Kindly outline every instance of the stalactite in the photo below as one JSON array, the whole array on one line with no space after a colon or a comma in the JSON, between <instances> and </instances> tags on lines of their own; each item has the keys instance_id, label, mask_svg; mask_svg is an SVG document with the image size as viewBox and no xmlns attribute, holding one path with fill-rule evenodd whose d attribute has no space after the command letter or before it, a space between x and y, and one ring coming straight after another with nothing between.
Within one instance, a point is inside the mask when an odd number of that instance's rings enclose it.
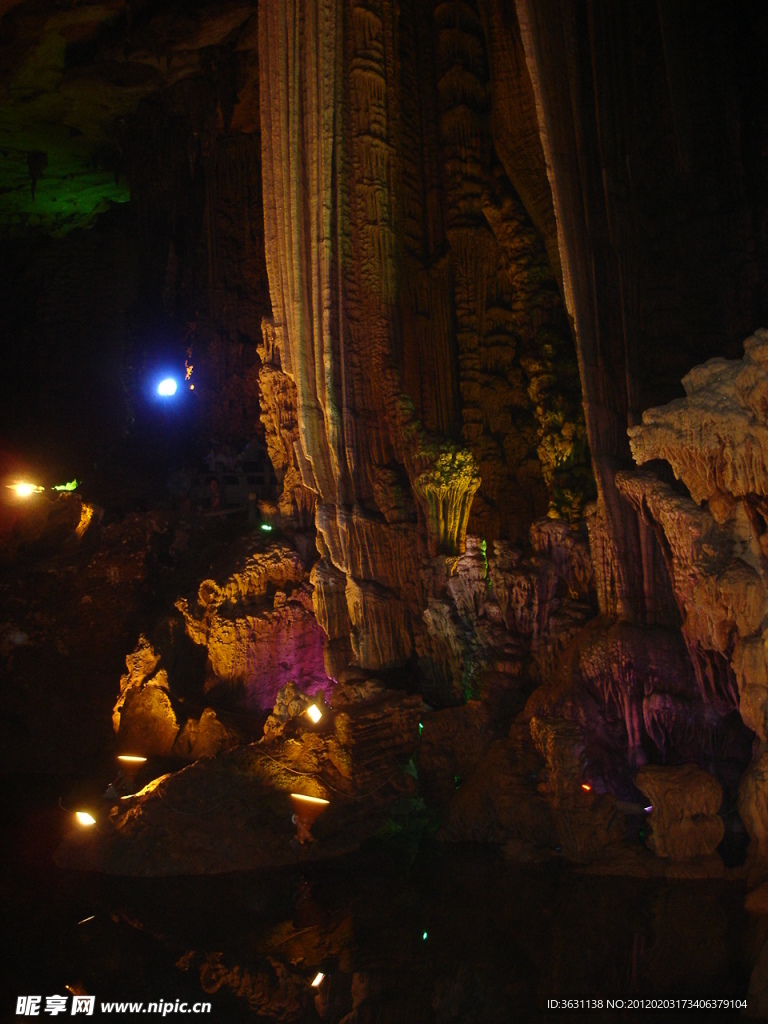
<instances>
[{"instance_id":1,"label":"stalactite","mask_svg":"<svg viewBox=\"0 0 768 1024\"><path fill-rule=\"evenodd\" d=\"M429 466L439 470L455 491L444 528L426 518L431 548L462 546L474 479L471 456L425 433L411 400L403 394L400 322L399 207L395 194L399 137L397 29L389 2L316 3L265 3L259 12L262 131L266 237L274 322L285 371L296 384L299 431L298 458L304 486L318 495L316 519L325 565L319 578L333 579L332 567L346 577L344 592L355 660L375 668L407 659L412 648L412 622L419 617L419 586L415 578L390 580L400 542L386 520L400 517L409 505L393 467L399 464L410 489ZM320 601L326 622L339 624L344 616L328 602L342 600L341 587L327 587ZM367 569L356 565L357 546L365 534L374 553ZM416 522L407 525L413 550L418 550Z\"/></svg>"}]
</instances>

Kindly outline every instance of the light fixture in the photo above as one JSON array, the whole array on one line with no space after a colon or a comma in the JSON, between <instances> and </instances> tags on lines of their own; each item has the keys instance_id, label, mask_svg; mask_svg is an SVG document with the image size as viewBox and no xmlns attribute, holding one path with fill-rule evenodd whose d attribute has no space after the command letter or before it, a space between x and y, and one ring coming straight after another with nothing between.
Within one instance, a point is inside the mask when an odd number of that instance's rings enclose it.
<instances>
[{"instance_id":1,"label":"light fixture","mask_svg":"<svg viewBox=\"0 0 768 1024\"><path fill-rule=\"evenodd\" d=\"M650 814L653 810L653 805L649 805L644 807L644 812Z\"/></svg>"},{"instance_id":2,"label":"light fixture","mask_svg":"<svg viewBox=\"0 0 768 1024\"><path fill-rule=\"evenodd\" d=\"M324 973L318 972L311 983L311 987L316 988L320 986L325 977Z\"/></svg>"},{"instance_id":3,"label":"light fixture","mask_svg":"<svg viewBox=\"0 0 768 1024\"><path fill-rule=\"evenodd\" d=\"M587 784L586 782L581 784L582 791L589 792L592 790L592 786L588 783Z\"/></svg>"},{"instance_id":4,"label":"light fixture","mask_svg":"<svg viewBox=\"0 0 768 1024\"><path fill-rule=\"evenodd\" d=\"M306 713L313 723L316 724L321 720L322 716L322 712L318 709L317 705L313 703L306 709Z\"/></svg>"},{"instance_id":5,"label":"light fixture","mask_svg":"<svg viewBox=\"0 0 768 1024\"><path fill-rule=\"evenodd\" d=\"M272 525L266 523L262 523L260 529L266 532L271 532L273 528Z\"/></svg>"},{"instance_id":6,"label":"light fixture","mask_svg":"<svg viewBox=\"0 0 768 1024\"><path fill-rule=\"evenodd\" d=\"M422 935L422 940L425 941L427 940L428 936L428 932L426 931L424 931Z\"/></svg>"},{"instance_id":7,"label":"light fixture","mask_svg":"<svg viewBox=\"0 0 768 1024\"><path fill-rule=\"evenodd\" d=\"M169 377L160 381L157 387L157 393L162 397L171 397L175 395L178 387L176 380Z\"/></svg>"},{"instance_id":8,"label":"light fixture","mask_svg":"<svg viewBox=\"0 0 768 1024\"><path fill-rule=\"evenodd\" d=\"M26 498L35 493L41 493L44 489L43 487L27 482L17 482L16 484L8 485L15 493L18 498Z\"/></svg>"},{"instance_id":9,"label":"light fixture","mask_svg":"<svg viewBox=\"0 0 768 1024\"><path fill-rule=\"evenodd\" d=\"M290 798L294 808L292 819L297 829L297 837L300 843L310 842L315 839L311 834L311 826L329 805L329 801L323 798L291 793Z\"/></svg>"},{"instance_id":10,"label":"light fixture","mask_svg":"<svg viewBox=\"0 0 768 1024\"><path fill-rule=\"evenodd\" d=\"M96 820L88 811L78 811L74 813L79 824L84 827L90 827L96 824Z\"/></svg>"},{"instance_id":11,"label":"light fixture","mask_svg":"<svg viewBox=\"0 0 768 1024\"><path fill-rule=\"evenodd\" d=\"M115 785L118 791L122 789L130 791L134 789L136 776L140 770L147 762L147 758L143 756L137 755L124 754L117 756L117 760L120 766L121 772L116 781Z\"/></svg>"},{"instance_id":12,"label":"light fixture","mask_svg":"<svg viewBox=\"0 0 768 1024\"><path fill-rule=\"evenodd\" d=\"M125 776L130 778L134 778L140 769L147 761L147 757L136 755L118 755L117 759Z\"/></svg>"}]
</instances>

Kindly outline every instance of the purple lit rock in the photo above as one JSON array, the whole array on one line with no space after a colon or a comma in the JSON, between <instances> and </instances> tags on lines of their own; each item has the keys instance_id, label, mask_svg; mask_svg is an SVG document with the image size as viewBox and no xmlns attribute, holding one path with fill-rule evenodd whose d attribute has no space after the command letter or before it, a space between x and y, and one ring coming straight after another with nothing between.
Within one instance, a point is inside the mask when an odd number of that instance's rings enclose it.
<instances>
[{"instance_id":1,"label":"purple lit rock","mask_svg":"<svg viewBox=\"0 0 768 1024\"><path fill-rule=\"evenodd\" d=\"M305 568L298 553L285 545L273 544L265 551L250 555L241 568L224 581L206 580L200 585L196 606L191 608L185 599L176 604L184 617L187 634L197 644L206 646L213 674L208 689L221 683L230 686L243 686L246 706L263 711L272 708L279 690L291 681L310 694L332 685L325 672L323 653L326 635L317 622L312 607L312 591Z\"/></svg>"}]
</instances>

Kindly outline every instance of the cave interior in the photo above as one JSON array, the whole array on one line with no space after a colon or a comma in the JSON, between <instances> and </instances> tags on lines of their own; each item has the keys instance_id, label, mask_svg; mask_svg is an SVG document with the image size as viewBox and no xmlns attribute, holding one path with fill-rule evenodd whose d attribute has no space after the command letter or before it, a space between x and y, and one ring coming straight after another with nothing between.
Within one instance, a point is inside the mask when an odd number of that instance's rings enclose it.
<instances>
[{"instance_id":1,"label":"cave interior","mask_svg":"<svg viewBox=\"0 0 768 1024\"><path fill-rule=\"evenodd\" d=\"M221 1020L393 1022L545 1020L552 998L723 997L722 1017L768 1013L768 8L755 0L5 0L0 1L0 251L5 367L0 379L0 759L7 822L2 896L18 940L8 1007L29 992L132 999L208 1000Z\"/></svg>"}]
</instances>

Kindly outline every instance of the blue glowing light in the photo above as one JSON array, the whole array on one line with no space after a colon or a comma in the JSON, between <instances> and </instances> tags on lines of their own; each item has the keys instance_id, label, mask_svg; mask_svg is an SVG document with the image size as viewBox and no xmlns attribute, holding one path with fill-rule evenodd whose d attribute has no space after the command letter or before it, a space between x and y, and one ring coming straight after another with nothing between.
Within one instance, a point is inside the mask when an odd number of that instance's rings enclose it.
<instances>
[{"instance_id":1,"label":"blue glowing light","mask_svg":"<svg viewBox=\"0 0 768 1024\"><path fill-rule=\"evenodd\" d=\"M171 397L176 394L178 385L175 379L171 378L165 378L157 385L157 393L162 397Z\"/></svg>"}]
</instances>

